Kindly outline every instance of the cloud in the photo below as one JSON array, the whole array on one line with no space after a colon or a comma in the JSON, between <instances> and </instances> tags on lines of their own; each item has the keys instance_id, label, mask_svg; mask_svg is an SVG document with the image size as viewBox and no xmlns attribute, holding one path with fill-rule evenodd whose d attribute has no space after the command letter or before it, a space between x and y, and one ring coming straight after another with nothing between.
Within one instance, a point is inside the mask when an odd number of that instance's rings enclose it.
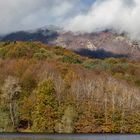
<instances>
[{"instance_id":1,"label":"cloud","mask_svg":"<svg viewBox=\"0 0 140 140\"><path fill-rule=\"evenodd\" d=\"M78 15L71 19L66 21L65 24L65 29L74 31L91 32L101 31L107 29L112 29L120 33L120 32L124 32L128 34L131 37L136 39L140 39L140 20L139 16L140 10L140 1L138 0L96 0L96 1L88 11L87 13L81 14Z\"/></svg>"},{"instance_id":2,"label":"cloud","mask_svg":"<svg viewBox=\"0 0 140 140\"><path fill-rule=\"evenodd\" d=\"M140 0L0 0L0 34L3 34L19 30L26 30L44 26L47 25L54 25L63 26L66 30L85 32L94 32L101 31L107 29L112 29L118 32L124 32L133 38L140 39L140 20L139 16L140 10Z\"/></svg>"},{"instance_id":3,"label":"cloud","mask_svg":"<svg viewBox=\"0 0 140 140\"><path fill-rule=\"evenodd\" d=\"M6 33L18 30L23 30L30 29L50 24L58 24L64 21L65 17L69 18L70 15L75 15L76 12L78 12L75 7L75 6L83 0L0 0L0 34L5 33Z\"/></svg>"}]
</instances>

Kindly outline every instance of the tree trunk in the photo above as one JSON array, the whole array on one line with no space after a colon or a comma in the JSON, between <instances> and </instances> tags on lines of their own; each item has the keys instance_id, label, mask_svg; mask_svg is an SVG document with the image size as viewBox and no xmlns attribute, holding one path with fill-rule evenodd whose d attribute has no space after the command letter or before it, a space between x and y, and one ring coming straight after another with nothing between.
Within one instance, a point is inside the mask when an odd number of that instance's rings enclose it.
<instances>
[{"instance_id":1,"label":"tree trunk","mask_svg":"<svg viewBox=\"0 0 140 140\"><path fill-rule=\"evenodd\" d=\"M10 117L12 122L13 128L15 128L15 124L13 111L12 103L10 102L9 106L10 112Z\"/></svg>"}]
</instances>

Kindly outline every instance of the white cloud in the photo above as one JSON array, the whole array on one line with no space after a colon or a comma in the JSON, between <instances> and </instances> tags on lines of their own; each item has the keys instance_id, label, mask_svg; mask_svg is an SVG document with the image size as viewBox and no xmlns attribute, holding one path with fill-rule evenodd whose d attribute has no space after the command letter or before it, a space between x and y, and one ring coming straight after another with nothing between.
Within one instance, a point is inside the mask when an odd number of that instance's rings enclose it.
<instances>
[{"instance_id":1,"label":"white cloud","mask_svg":"<svg viewBox=\"0 0 140 140\"><path fill-rule=\"evenodd\" d=\"M97 0L96 3L94 3L87 13L76 16L70 20L67 20L65 24L65 28L69 30L75 31L90 32L103 30L108 29L113 29L119 32L125 32L132 37L138 39L140 39L140 20L139 16L140 10L140 1L138 0Z\"/></svg>"},{"instance_id":2,"label":"white cloud","mask_svg":"<svg viewBox=\"0 0 140 140\"><path fill-rule=\"evenodd\" d=\"M49 24L58 24L57 22L64 20L64 17L69 15L71 11L74 11L74 6L81 0L0 0L0 34L9 32L17 30L22 30L34 28L41 26L43 26Z\"/></svg>"},{"instance_id":3,"label":"white cloud","mask_svg":"<svg viewBox=\"0 0 140 140\"><path fill-rule=\"evenodd\" d=\"M84 0L0 0L0 34L19 30L23 30L30 29L47 25L51 24L64 26L64 28L69 30L76 31L90 32L99 31L107 29L113 29L119 32L124 32L128 33L131 37L140 39L140 20L139 16L140 10L140 0L98 0L90 6L86 5Z\"/></svg>"}]
</instances>

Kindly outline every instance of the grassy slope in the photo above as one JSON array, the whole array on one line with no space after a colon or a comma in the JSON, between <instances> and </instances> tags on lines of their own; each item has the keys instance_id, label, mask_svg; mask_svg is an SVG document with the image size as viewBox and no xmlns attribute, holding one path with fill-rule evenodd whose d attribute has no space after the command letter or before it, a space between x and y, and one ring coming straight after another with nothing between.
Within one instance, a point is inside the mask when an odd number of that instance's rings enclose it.
<instances>
[{"instance_id":1,"label":"grassy slope","mask_svg":"<svg viewBox=\"0 0 140 140\"><path fill-rule=\"evenodd\" d=\"M92 59L85 57L83 57L77 54L67 50L60 47L48 46L43 44L39 42L17 42L15 43L13 42L8 44L6 43L1 43L0 46L0 58L5 59L30 59L43 60L60 62L70 64L78 64L88 69L93 70L105 71L106 72L117 78L120 78L133 83L137 85L138 86L140 86L140 63L133 60L129 60L124 58L117 59L113 58L109 58L102 60L96 59Z\"/></svg>"}]
</instances>

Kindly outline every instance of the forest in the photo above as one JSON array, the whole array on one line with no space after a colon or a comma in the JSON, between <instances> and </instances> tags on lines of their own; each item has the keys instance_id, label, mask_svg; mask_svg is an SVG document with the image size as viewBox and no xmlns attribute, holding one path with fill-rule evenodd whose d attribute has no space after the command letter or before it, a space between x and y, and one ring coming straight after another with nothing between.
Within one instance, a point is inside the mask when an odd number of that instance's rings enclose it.
<instances>
[{"instance_id":1,"label":"forest","mask_svg":"<svg viewBox=\"0 0 140 140\"><path fill-rule=\"evenodd\" d=\"M12 42L1 42L0 45L0 132L35 132L58 133L140 133L140 63L137 61L124 58L112 58L100 59L84 57L58 46L52 46L43 44L39 42L21 42L16 41Z\"/></svg>"}]
</instances>

